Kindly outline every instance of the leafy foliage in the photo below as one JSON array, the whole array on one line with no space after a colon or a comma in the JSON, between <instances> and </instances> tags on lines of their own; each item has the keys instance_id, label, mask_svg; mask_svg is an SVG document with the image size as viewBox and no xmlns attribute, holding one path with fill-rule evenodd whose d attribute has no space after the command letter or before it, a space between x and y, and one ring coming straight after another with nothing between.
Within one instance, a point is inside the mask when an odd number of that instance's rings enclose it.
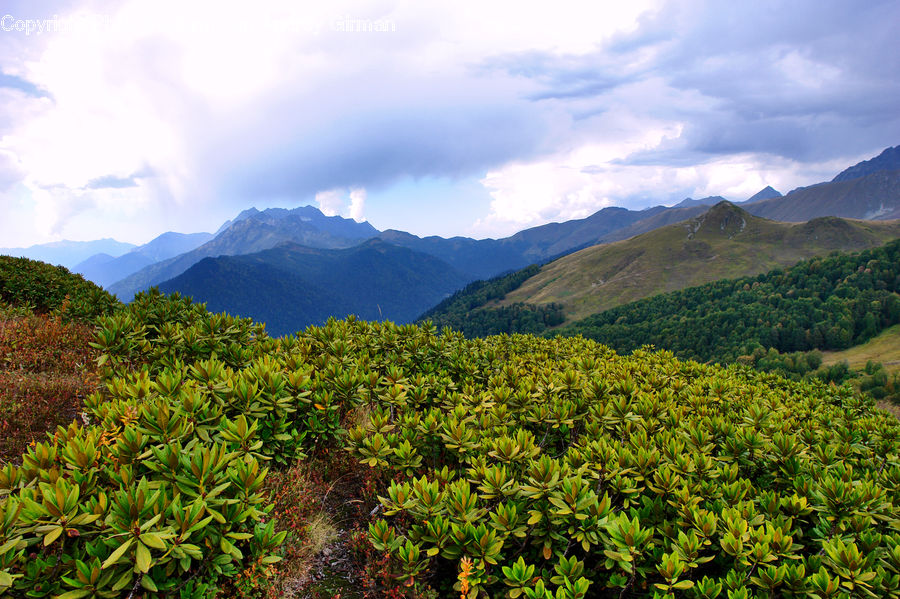
<instances>
[{"instance_id":1,"label":"leafy foliage","mask_svg":"<svg viewBox=\"0 0 900 599\"><path fill-rule=\"evenodd\" d=\"M345 452L371 473L359 493L370 549L383 556L369 592L381 596L639 597L900 596L900 422L874 409L871 399L819 381L794 382L737 365L726 368L676 360L671 353L639 349L625 358L586 338L545 339L522 335L467 340L461 333L421 326L332 320L297 335L274 340L250 321L212 313L182 297L140 294L131 305L99 319L94 346L106 389L85 400L88 426L71 425L25 451L20 467L8 463L0 472L0 592L13 597L204 597L240 591L246 596L279 565L284 539L303 514L275 523L272 505L287 506L285 496L263 494L269 468L288 468L311 453Z\"/></svg>"},{"instance_id":2,"label":"leafy foliage","mask_svg":"<svg viewBox=\"0 0 900 599\"><path fill-rule=\"evenodd\" d=\"M463 343L447 333L434 341L446 347L460 344L464 351L447 348L428 376L398 365L403 391L382 391L367 423L348 431L349 450L367 465L397 474L380 496L383 518L370 524L369 535L375 548L391 555L396 578L414 586L428 580L427 572L444 572L450 564L471 560L464 578L470 596L599 597L630 594L681 593L697 596L778 592L803 597L824 580L847 592L860 592L862 582L877 596L890 595L896 583L884 564L897 537L889 523L897 519L897 487L884 474L900 472L897 456L898 421L872 411L870 401L816 381L799 384L734 366L728 369L672 360L671 354L640 351L625 359L584 339L539 340L529 336L497 337ZM433 384L449 376L455 385Z\"/></svg>"},{"instance_id":3,"label":"leafy foliage","mask_svg":"<svg viewBox=\"0 0 900 599\"><path fill-rule=\"evenodd\" d=\"M65 320L89 320L99 315L111 312L117 304L116 299L92 283L60 266L55 266L27 259L0 255L0 301L15 306L26 306L39 313L59 312Z\"/></svg>"},{"instance_id":4,"label":"leafy foliage","mask_svg":"<svg viewBox=\"0 0 900 599\"><path fill-rule=\"evenodd\" d=\"M0 587L12 596L85 597L123 597L140 590L162 596L205 597L216 581L235 577L246 560L264 569L279 559L273 553L285 535L275 531L261 489L267 471L258 438L273 432L271 427L263 431L252 414L264 409L255 404L228 409L212 393L225 390L217 384L200 390L197 379L209 382L209 373L249 364L255 348L267 338L251 322L212 314L179 298L166 299L157 294L139 297L132 307L103 318L95 346L104 365L108 389L85 400L85 412L93 425L61 427L45 442L32 445L22 456L21 467L9 463L0 473L3 518ZM246 377L229 396L255 400L259 382ZM286 442L271 440L270 454L283 448ZM267 406L276 420L279 406ZM190 371L182 360L192 358ZM177 346L159 347L174 340ZM224 356L221 363L212 354Z\"/></svg>"}]
</instances>

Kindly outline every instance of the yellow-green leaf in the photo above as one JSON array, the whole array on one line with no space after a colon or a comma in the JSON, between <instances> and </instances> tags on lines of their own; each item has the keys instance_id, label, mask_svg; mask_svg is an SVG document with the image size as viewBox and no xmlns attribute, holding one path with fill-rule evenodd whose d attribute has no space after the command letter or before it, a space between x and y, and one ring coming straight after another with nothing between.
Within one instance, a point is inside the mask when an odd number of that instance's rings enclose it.
<instances>
[{"instance_id":1,"label":"yellow-green leaf","mask_svg":"<svg viewBox=\"0 0 900 599\"><path fill-rule=\"evenodd\" d=\"M166 547L164 542L157 533L153 533L148 532L140 535L140 540L147 546L165 551Z\"/></svg>"},{"instance_id":2,"label":"yellow-green leaf","mask_svg":"<svg viewBox=\"0 0 900 599\"><path fill-rule=\"evenodd\" d=\"M129 538L106 559L100 568L104 569L118 561L118 560L128 549L131 545L134 539Z\"/></svg>"},{"instance_id":3,"label":"yellow-green leaf","mask_svg":"<svg viewBox=\"0 0 900 599\"><path fill-rule=\"evenodd\" d=\"M153 592L157 592L158 588L157 586L151 577L144 575L141 579L141 586L147 590Z\"/></svg>"},{"instance_id":4,"label":"yellow-green leaf","mask_svg":"<svg viewBox=\"0 0 900 599\"><path fill-rule=\"evenodd\" d=\"M138 542L135 557L137 566L140 572L144 573L148 573L151 563L151 555L149 549L142 542Z\"/></svg>"},{"instance_id":5,"label":"yellow-green leaf","mask_svg":"<svg viewBox=\"0 0 900 599\"><path fill-rule=\"evenodd\" d=\"M62 534L63 530L63 526L58 526L45 535L43 542L44 546L47 546L51 544Z\"/></svg>"}]
</instances>

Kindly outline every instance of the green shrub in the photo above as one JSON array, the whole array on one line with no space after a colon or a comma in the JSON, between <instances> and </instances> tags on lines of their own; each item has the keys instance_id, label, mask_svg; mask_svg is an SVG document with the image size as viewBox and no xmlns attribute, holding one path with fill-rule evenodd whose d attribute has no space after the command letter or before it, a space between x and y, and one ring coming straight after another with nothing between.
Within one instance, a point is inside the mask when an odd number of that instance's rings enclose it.
<instances>
[{"instance_id":1,"label":"green shrub","mask_svg":"<svg viewBox=\"0 0 900 599\"><path fill-rule=\"evenodd\" d=\"M88 321L99 315L110 313L119 304L114 297L80 275L71 273L66 268L24 258L0 256L0 301L13 306L27 307L39 313L57 312L62 314L65 320L79 320Z\"/></svg>"},{"instance_id":2,"label":"green shrub","mask_svg":"<svg viewBox=\"0 0 900 599\"><path fill-rule=\"evenodd\" d=\"M334 320L291 337L272 339L250 321L211 313L186 299L150 293L99 321L96 342L106 388L84 403L91 426L60 428L52 438L26 450L21 467L7 465L0 473L0 582L9 596L128 597L132 592L161 597L207 597L235 590L247 571L270 573L285 535L262 491L268 469L292 465L307 452L322 457L344 449L371 473L358 495L371 519L363 523L371 549L382 556L369 591L377 596L642 597L896 597L900 591L900 422L874 409L871 398L816 380L794 382L739 366L724 368L677 360L669 353L638 350L625 358L585 338L544 339L521 335L468 340L461 334L432 327Z\"/></svg>"}]
</instances>

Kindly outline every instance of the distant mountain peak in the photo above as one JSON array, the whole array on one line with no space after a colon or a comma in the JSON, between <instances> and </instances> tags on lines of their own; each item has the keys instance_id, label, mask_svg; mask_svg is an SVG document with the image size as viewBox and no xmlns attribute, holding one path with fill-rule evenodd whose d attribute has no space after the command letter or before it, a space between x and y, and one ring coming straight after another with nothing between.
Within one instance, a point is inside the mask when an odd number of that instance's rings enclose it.
<instances>
[{"instance_id":1,"label":"distant mountain peak","mask_svg":"<svg viewBox=\"0 0 900 599\"><path fill-rule=\"evenodd\" d=\"M871 159L863 161L844 170L835 177L832 182L846 181L868 175L879 171L900 170L900 145L893 147L889 147L884 150L877 156Z\"/></svg>"},{"instance_id":2,"label":"distant mountain peak","mask_svg":"<svg viewBox=\"0 0 900 599\"><path fill-rule=\"evenodd\" d=\"M710 196L698 199L686 198L672 207L679 208L701 206L712 206L718 203L726 200L721 196Z\"/></svg>"},{"instance_id":3,"label":"distant mountain peak","mask_svg":"<svg viewBox=\"0 0 900 599\"><path fill-rule=\"evenodd\" d=\"M742 203L747 204L768 199L783 197L781 193L770 186L767 186L761 190Z\"/></svg>"},{"instance_id":4,"label":"distant mountain peak","mask_svg":"<svg viewBox=\"0 0 900 599\"><path fill-rule=\"evenodd\" d=\"M712 207L706 212L690 221L688 238L692 239L701 232L707 235L724 235L731 238L744 231L748 222L754 217L741 208L730 202L723 200Z\"/></svg>"}]
</instances>

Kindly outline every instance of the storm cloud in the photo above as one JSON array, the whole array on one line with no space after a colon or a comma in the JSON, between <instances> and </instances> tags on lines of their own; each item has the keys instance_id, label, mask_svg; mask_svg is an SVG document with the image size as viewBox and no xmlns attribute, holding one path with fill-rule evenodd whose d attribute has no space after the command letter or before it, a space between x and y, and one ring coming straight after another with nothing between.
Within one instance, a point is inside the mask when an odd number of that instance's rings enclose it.
<instances>
[{"instance_id":1,"label":"storm cloud","mask_svg":"<svg viewBox=\"0 0 900 599\"><path fill-rule=\"evenodd\" d=\"M61 236L91 238L112 222L131 240L147 239L165 229L213 229L243 207L313 203L319 198L344 198L330 209L352 217L385 219L404 207L391 191L427 180L463 192L478 184L485 192L482 204L465 203L468 228L449 231L424 215L412 232L496 236L544 222L585 216L609 204L637 207L714 194L742 200L767 184L785 190L829 178L849 164L900 142L900 51L894 26L900 21L900 5L892 1L820 1L735 3L647 0L639 3L565 2L552 7L500 1L471 12L475 4L343 2L325 8L273 2L249 12L241 2L156 3L68 2L37 10L25 2L7 6L12 18L60 19L91 30L29 35L13 30L0 32L0 103L4 189L0 203L27 221L0 225L9 246ZM418 206L429 203L428 186L423 182Z\"/></svg>"}]
</instances>

